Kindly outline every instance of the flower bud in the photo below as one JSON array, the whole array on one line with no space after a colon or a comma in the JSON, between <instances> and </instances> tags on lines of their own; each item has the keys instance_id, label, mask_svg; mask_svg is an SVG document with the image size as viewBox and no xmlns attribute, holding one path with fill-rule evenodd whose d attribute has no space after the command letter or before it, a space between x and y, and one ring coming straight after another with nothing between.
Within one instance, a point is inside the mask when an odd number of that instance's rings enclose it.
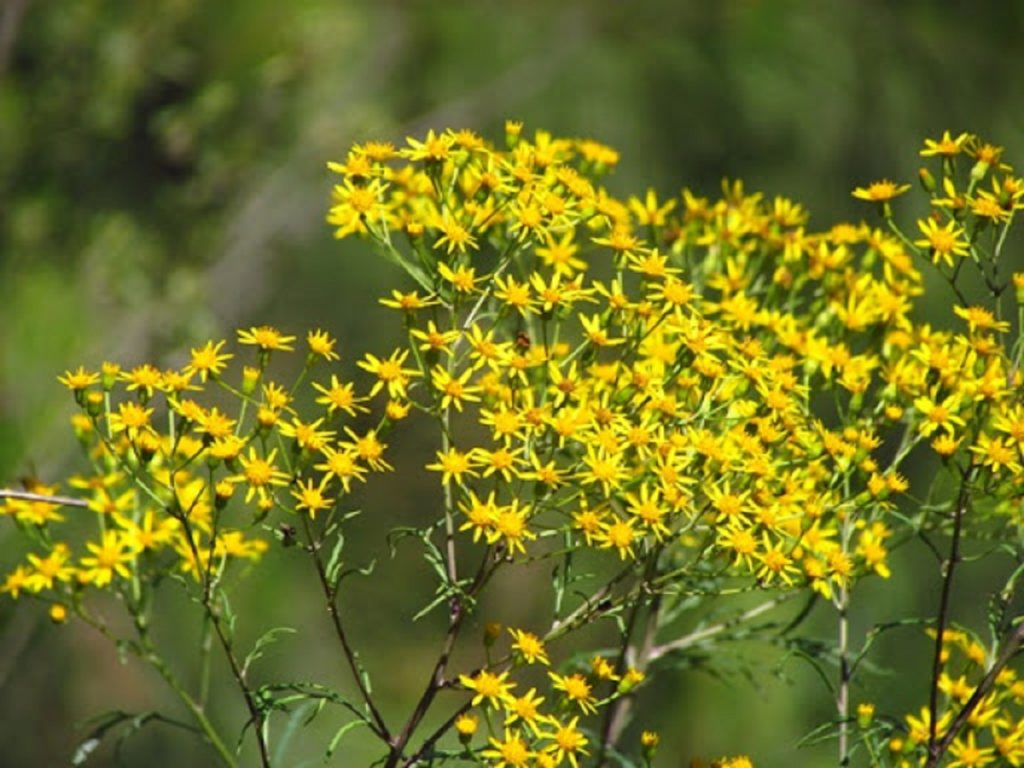
<instances>
[{"instance_id":1,"label":"flower bud","mask_svg":"<svg viewBox=\"0 0 1024 768\"><path fill-rule=\"evenodd\" d=\"M644 758L648 761L652 760L656 752L660 740L659 736L656 732L644 730L641 734L640 739Z\"/></svg>"},{"instance_id":2,"label":"flower bud","mask_svg":"<svg viewBox=\"0 0 1024 768\"><path fill-rule=\"evenodd\" d=\"M497 640L501 635L502 625L497 622L489 622L484 626L483 640L486 647L492 647Z\"/></svg>"},{"instance_id":3,"label":"flower bud","mask_svg":"<svg viewBox=\"0 0 1024 768\"><path fill-rule=\"evenodd\" d=\"M479 722L477 716L467 713L463 713L456 718L454 725L458 734L459 740L463 745L467 745L471 740L477 731Z\"/></svg>"},{"instance_id":4,"label":"flower bud","mask_svg":"<svg viewBox=\"0 0 1024 768\"><path fill-rule=\"evenodd\" d=\"M934 193L937 188L936 180L929 170L925 167L921 167L918 172L919 181L923 189L929 193Z\"/></svg>"},{"instance_id":5,"label":"flower bud","mask_svg":"<svg viewBox=\"0 0 1024 768\"><path fill-rule=\"evenodd\" d=\"M857 710L857 723L860 728L865 729L869 727L873 720L875 712L875 707L873 703L865 702L858 705Z\"/></svg>"},{"instance_id":6,"label":"flower bud","mask_svg":"<svg viewBox=\"0 0 1024 768\"><path fill-rule=\"evenodd\" d=\"M246 366L243 370L243 379L241 389L242 393L247 396L252 395L255 390L261 375L261 371L257 368Z\"/></svg>"}]
</instances>

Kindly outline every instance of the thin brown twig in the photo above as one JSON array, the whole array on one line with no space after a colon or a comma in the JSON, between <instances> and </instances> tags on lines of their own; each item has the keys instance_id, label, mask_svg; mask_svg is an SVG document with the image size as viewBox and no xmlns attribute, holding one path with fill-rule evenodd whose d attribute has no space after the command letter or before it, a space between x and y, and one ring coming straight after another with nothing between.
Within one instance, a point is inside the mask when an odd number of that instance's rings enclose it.
<instances>
[{"instance_id":1,"label":"thin brown twig","mask_svg":"<svg viewBox=\"0 0 1024 768\"><path fill-rule=\"evenodd\" d=\"M214 605L206 583L204 583L201 602L205 611L211 622L233 677L244 699L253 726L260 756L261 764L264 768L271 768L269 751L263 731L265 716L263 711L257 702L248 684L245 673L236 656L230 639L225 631L221 621L219 611ZM201 568L201 556L192 527L186 513L175 514L172 510L168 510L172 517L181 523L192 556L195 562L197 578L205 582Z\"/></svg>"},{"instance_id":2,"label":"thin brown twig","mask_svg":"<svg viewBox=\"0 0 1024 768\"><path fill-rule=\"evenodd\" d=\"M461 598L456 595L451 598L450 605L449 625L441 651L420 697L412 712L399 734L390 741L391 750L384 768L397 768L401 761L405 749L428 710L438 692L445 684L444 674L459 635L466 612ZM467 592L467 596L472 597L486 584L501 562L489 547L481 560L480 565ZM409 766L414 764L414 760L410 759L403 764ZM426 748L425 744L415 755L420 755ZM436 741L443 733L431 737Z\"/></svg>"},{"instance_id":3,"label":"thin brown twig","mask_svg":"<svg viewBox=\"0 0 1024 768\"><path fill-rule=\"evenodd\" d=\"M377 736L386 741L390 741L390 732L379 709L376 705L365 682L342 620L337 601L338 597L337 590L330 582L321 554L321 541L314 539L313 532L307 517L302 515L303 525L321 586L327 601L327 608L337 637L352 676L372 719L368 724Z\"/></svg>"},{"instance_id":4,"label":"thin brown twig","mask_svg":"<svg viewBox=\"0 0 1024 768\"><path fill-rule=\"evenodd\" d=\"M25 491L21 491L6 489L0 489L0 499L7 498L42 503L47 503L62 506L70 506L86 508L90 505L87 501L66 496L48 495L41 494Z\"/></svg>"},{"instance_id":5,"label":"thin brown twig","mask_svg":"<svg viewBox=\"0 0 1024 768\"><path fill-rule=\"evenodd\" d=\"M924 768L936 768L940 759L946 752L964 725L991 689L1000 673L1009 663L1024 643L1024 623L1020 623L1004 644L1002 652L966 702L940 740L929 748L929 755Z\"/></svg>"},{"instance_id":6,"label":"thin brown twig","mask_svg":"<svg viewBox=\"0 0 1024 768\"><path fill-rule=\"evenodd\" d=\"M945 629L949 621L950 602L952 591L953 576L960 558L960 548L963 519L970 501L970 479L973 472L973 462L962 471L960 486L954 512L953 531L948 558L944 564L944 569L940 600L936 623L936 633L929 704L930 721L929 726L928 753L933 756L937 751L937 726L939 683L942 667L942 653Z\"/></svg>"},{"instance_id":7,"label":"thin brown twig","mask_svg":"<svg viewBox=\"0 0 1024 768\"><path fill-rule=\"evenodd\" d=\"M605 764L607 752L615 746L629 715L630 704L628 697L623 696L617 699L606 708L599 748L595 765L600 766ZM639 595L633 602L616 663L615 671L618 678L625 674L631 645L631 638L638 622L644 602ZM653 634L657 627L658 611L660 604L660 594L655 593L647 619L647 624L642 643L643 652L649 654L653 646ZM646 565L644 576L639 586L641 593L656 569L657 562L661 549L652 552Z\"/></svg>"}]
</instances>

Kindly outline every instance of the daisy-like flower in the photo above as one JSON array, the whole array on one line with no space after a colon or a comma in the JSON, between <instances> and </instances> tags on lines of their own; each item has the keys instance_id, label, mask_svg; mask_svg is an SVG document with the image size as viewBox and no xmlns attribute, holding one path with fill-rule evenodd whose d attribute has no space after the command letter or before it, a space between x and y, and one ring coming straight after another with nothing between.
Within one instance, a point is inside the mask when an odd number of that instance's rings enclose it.
<instances>
[{"instance_id":1,"label":"daisy-like flower","mask_svg":"<svg viewBox=\"0 0 1024 768\"><path fill-rule=\"evenodd\" d=\"M120 374L120 378L128 382L127 391L138 390L142 398L147 400L153 396L154 392L160 388L163 382L163 376L160 370L147 363L133 368L130 372Z\"/></svg>"},{"instance_id":2,"label":"daisy-like flower","mask_svg":"<svg viewBox=\"0 0 1024 768\"><path fill-rule=\"evenodd\" d=\"M903 194L909 190L911 185L907 184L898 184L886 179L873 182L866 187L858 187L852 192L852 196L859 199L872 202L887 202Z\"/></svg>"},{"instance_id":3,"label":"daisy-like flower","mask_svg":"<svg viewBox=\"0 0 1024 768\"><path fill-rule=\"evenodd\" d=\"M353 384L349 382L340 382L336 375L332 374L329 386L313 383L313 388L322 393L322 397L316 398L316 403L327 406L329 414L333 414L337 410L343 411L353 417L359 412L365 412L369 410L359 404L368 398L358 397L355 393Z\"/></svg>"},{"instance_id":4,"label":"daisy-like flower","mask_svg":"<svg viewBox=\"0 0 1024 768\"><path fill-rule=\"evenodd\" d=\"M520 509L518 500L514 499L509 505L496 507L492 529L488 534L488 543L493 544L503 539L510 555L514 555L517 551L521 554L526 555L524 541L536 539L537 534L530 530L528 526L528 508Z\"/></svg>"},{"instance_id":5,"label":"daisy-like flower","mask_svg":"<svg viewBox=\"0 0 1024 768\"><path fill-rule=\"evenodd\" d=\"M129 401L119 404L117 413L111 413L109 417L110 427L113 433L126 432L130 439L135 439L141 432L150 430L150 419L154 409L148 409L137 403Z\"/></svg>"},{"instance_id":6,"label":"daisy-like flower","mask_svg":"<svg viewBox=\"0 0 1024 768\"><path fill-rule=\"evenodd\" d=\"M506 716L505 725L509 726L517 723L528 728L534 735L538 735L540 723L545 719L545 715L540 711L540 706L545 699L536 695L536 690L532 688L522 696L512 698L505 706Z\"/></svg>"},{"instance_id":7,"label":"daisy-like flower","mask_svg":"<svg viewBox=\"0 0 1024 768\"><path fill-rule=\"evenodd\" d=\"M513 651L528 664L540 663L546 666L550 664L546 649L542 640L534 634L520 629L508 628L514 640L512 646Z\"/></svg>"},{"instance_id":8,"label":"daisy-like flower","mask_svg":"<svg viewBox=\"0 0 1024 768\"><path fill-rule=\"evenodd\" d=\"M474 676L460 675L459 680L462 686L473 692L474 696L471 703L476 706L485 701L492 707L497 708L513 701L512 690L515 684L507 681L509 674L508 670L497 675L486 670L482 670Z\"/></svg>"},{"instance_id":9,"label":"daisy-like flower","mask_svg":"<svg viewBox=\"0 0 1024 768\"><path fill-rule=\"evenodd\" d=\"M1007 332L1010 328L1010 323L1005 321L997 321L991 311L983 307L974 306L965 308L954 305L953 310L956 315L966 321L970 332L987 331Z\"/></svg>"},{"instance_id":10,"label":"daisy-like flower","mask_svg":"<svg viewBox=\"0 0 1024 768\"><path fill-rule=\"evenodd\" d=\"M566 700L577 705L585 714L594 714L596 710L596 699L593 694L592 687L583 675L576 673L564 676L550 671L548 674L556 690L562 691Z\"/></svg>"},{"instance_id":11,"label":"daisy-like flower","mask_svg":"<svg viewBox=\"0 0 1024 768\"><path fill-rule=\"evenodd\" d=\"M206 342L203 346L191 349L190 363L185 367L184 372L190 376L198 374L200 380L204 382L209 378L217 378L228 362L232 359L233 355L229 353L222 353L221 349L226 342L222 341L216 342L211 341Z\"/></svg>"},{"instance_id":12,"label":"daisy-like flower","mask_svg":"<svg viewBox=\"0 0 1024 768\"><path fill-rule=\"evenodd\" d=\"M335 361L339 359L339 355L335 351L336 341L325 331L318 329L307 332L307 344L312 355L317 356L329 361Z\"/></svg>"},{"instance_id":13,"label":"daisy-like flower","mask_svg":"<svg viewBox=\"0 0 1024 768\"><path fill-rule=\"evenodd\" d=\"M338 479L347 494L351 492L351 480L364 481L367 470L359 465L359 456L354 447L342 444L335 448L329 447L323 448L321 452L325 458L325 462L315 465L315 469L326 472L325 479L333 477Z\"/></svg>"},{"instance_id":14,"label":"daisy-like flower","mask_svg":"<svg viewBox=\"0 0 1024 768\"><path fill-rule=\"evenodd\" d=\"M450 406L454 406L456 410L461 411L464 402L479 402L480 387L468 383L474 372L472 369L468 369L458 376L454 376L443 367L437 366L431 372L431 378L433 386L441 395L441 408L446 409Z\"/></svg>"},{"instance_id":15,"label":"daisy-like flower","mask_svg":"<svg viewBox=\"0 0 1024 768\"><path fill-rule=\"evenodd\" d=\"M407 141L409 148L400 150L399 154L408 159L415 161L423 161L435 163L443 162L448 159L455 141L453 137L447 133L437 135L433 130L429 130L423 142L408 136Z\"/></svg>"},{"instance_id":16,"label":"daisy-like flower","mask_svg":"<svg viewBox=\"0 0 1024 768\"><path fill-rule=\"evenodd\" d=\"M264 457L259 455L254 446L250 448L247 456L239 456L239 461L242 467L242 472L229 478L233 482L246 484L248 488L245 498L246 503L250 502L255 495L261 502L270 498L269 494L273 487L287 485L289 478L288 474L278 469L273 463L278 449L273 449Z\"/></svg>"},{"instance_id":17,"label":"daisy-like flower","mask_svg":"<svg viewBox=\"0 0 1024 768\"><path fill-rule=\"evenodd\" d=\"M99 382L99 374L87 371L80 365L76 371L65 371L63 376L58 377L58 381L74 392L83 390Z\"/></svg>"},{"instance_id":18,"label":"daisy-like flower","mask_svg":"<svg viewBox=\"0 0 1024 768\"><path fill-rule=\"evenodd\" d=\"M421 342L418 346L421 351L451 354L453 343L461 336L458 329L440 330L433 320L428 320L426 331L416 328L410 329L410 336Z\"/></svg>"},{"instance_id":19,"label":"daisy-like flower","mask_svg":"<svg viewBox=\"0 0 1024 768\"><path fill-rule=\"evenodd\" d=\"M389 397L394 398L405 397L410 378L421 375L417 369L407 369L402 367L409 354L409 350L396 350L387 358L379 358L367 352L365 359L356 363L359 367L377 377L377 381L372 386L370 392L371 397L386 387Z\"/></svg>"},{"instance_id":20,"label":"daisy-like flower","mask_svg":"<svg viewBox=\"0 0 1024 768\"><path fill-rule=\"evenodd\" d=\"M454 447L446 451L437 451L438 462L426 465L425 469L442 472L442 483L446 485L453 480L456 485L462 485L464 476L474 477L479 474L474 470L475 458L473 451L463 452Z\"/></svg>"},{"instance_id":21,"label":"daisy-like flower","mask_svg":"<svg viewBox=\"0 0 1024 768\"><path fill-rule=\"evenodd\" d=\"M311 518L315 516L317 512L330 508L334 504L334 499L327 497L326 492L329 482L329 476L324 476L318 485L314 485L313 479L308 479L304 484L301 480L291 492L296 500L296 509L307 510Z\"/></svg>"},{"instance_id":22,"label":"daisy-like flower","mask_svg":"<svg viewBox=\"0 0 1024 768\"><path fill-rule=\"evenodd\" d=\"M100 543L89 542L86 546L92 554L81 559L81 569L78 578L87 583L91 583L98 587L102 587L110 583L115 575L127 579L130 575L129 565L135 558L136 552L126 537L114 530L107 530L102 535Z\"/></svg>"},{"instance_id":23,"label":"daisy-like flower","mask_svg":"<svg viewBox=\"0 0 1024 768\"><path fill-rule=\"evenodd\" d=\"M462 254L470 250L476 250L478 246L477 241L470 231L456 220L446 215L434 224L442 233L433 246L439 249L443 247L449 256L456 252Z\"/></svg>"},{"instance_id":24,"label":"daisy-like flower","mask_svg":"<svg viewBox=\"0 0 1024 768\"><path fill-rule=\"evenodd\" d=\"M295 336L288 336L283 334L275 328L268 326L260 326L247 329L239 329L238 338L241 344L256 346L260 349L266 351L276 350L285 351L293 351L291 344L295 340Z\"/></svg>"},{"instance_id":25,"label":"daisy-like flower","mask_svg":"<svg viewBox=\"0 0 1024 768\"><path fill-rule=\"evenodd\" d=\"M403 293L397 290L392 290L391 299L383 298L379 300L380 304L389 308L398 309L408 312L412 312L438 303L436 299L432 297L420 297L417 291L412 291L407 293Z\"/></svg>"},{"instance_id":26,"label":"daisy-like flower","mask_svg":"<svg viewBox=\"0 0 1024 768\"><path fill-rule=\"evenodd\" d=\"M322 430L318 429L324 421L323 417L311 423L303 422L297 418L293 418L291 423L282 423L279 428L280 434L285 437L294 438L299 448L314 451L320 451L329 440L333 439L335 432L330 430Z\"/></svg>"},{"instance_id":27,"label":"daisy-like flower","mask_svg":"<svg viewBox=\"0 0 1024 768\"><path fill-rule=\"evenodd\" d=\"M954 256L965 256L969 255L968 244L963 238L964 230L952 220L941 226L932 217L917 221L918 226L924 237L914 241L914 245L929 249L933 263L938 264L942 262L951 268L954 266Z\"/></svg>"},{"instance_id":28,"label":"daisy-like flower","mask_svg":"<svg viewBox=\"0 0 1024 768\"><path fill-rule=\"evenodd\" d=\"M939 140L925 139L925 147L921 150L919 154L924 157L933 156L941 156L945 158L949 158L961 153L971 138L968 133L964 132L953 138L948 130L943 132L942 136Z\"/></svg>"},{"instance_id":29,"label":"daisy-like flower","mask_svg":"<svg viewBox=\"0 0 1024 768\"><path fill-rule=\"evenodd\" d=\"M545 752L554 756L557 766L567 759L572 768L578 768L580 755L585 755L589 753L585 748L588 742L587 737L576 727L580 716L576 716L566 723L554 721L555 729L553 733L544 735L553 742L545 748Z\"/></svg>"},{"instance_id":30,"label":"daisy-like flower","mask_svg":"<svg viewBox=\"0 0 1024 768\"><path fill-rule=\"evenodd\" d=\"M481 756L488 759L492 768L525 768L535 756L517 730L505 728L504 739L490 738L491 748L482 751Z\"/></svg>"}]
</instances>

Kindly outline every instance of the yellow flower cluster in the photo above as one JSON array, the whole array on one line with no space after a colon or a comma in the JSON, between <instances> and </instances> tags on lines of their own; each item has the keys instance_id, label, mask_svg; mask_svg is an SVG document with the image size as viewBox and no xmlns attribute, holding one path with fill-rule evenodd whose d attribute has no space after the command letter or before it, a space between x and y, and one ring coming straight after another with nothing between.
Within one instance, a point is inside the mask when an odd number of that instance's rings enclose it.
<instances>
[{"instance_id":1,"label":"yellow flower cluster","mask_svg":"<svg viewBox=\"0 0 1024 768\"><path fill-rule=\"evenodd\" d=\"M786 199L767 201L732 184L715 204L685 192L681 201L659 201L653 192L621 203L596 184L592 142L514 135L503 152L465 131L432 135L401 150L378 144L354 147L345 163L331 164L342 176L330 215L340 234L365 233L418 280L426 293L397 294L386 303L404 314L410 345L366 367L397 395L413 392L420 408L433 413L456 412L487 430L488 441L453 436L430 466L453 490L466 533L515 555L528 556L543 530L568 529L575 545L607 549L626 560L660 547L687 548L729 561L736 572L754 575L762 585L811 585L825 596L862 572L887 573L884 514L890 496L907 488L894 463L882 468L873 456L892 421L917 421L910 400L929 391L926 366L914 358L919 334L931 344L944 338L908 318L921 278L898 238L867 227L843 225L818 236L804 232L805 211ZM813 394L836 391L840 419L823 419L810 408Z\"/></svg>"},{"instance_id":2,"label":"yellow flower cluster","mask_svg":"<svg viewBox=\"0 0 1024 768\"><path fill-rule=\"evenodd\" d=\"M986 691L950 745L948 768L977 768L990 765L1024 766L1024 681L1014 669L1004 668L998 672L990 689ZM990 667L990 651L969 633L962 630L947 630L943 635L942 652L942 670L938 685L941 696L935 727L935 735L939 740L946 734L960 710L972 697ZM907 768L923 757L932 734L931 714L928 707L921 707L918 713L905 716L905 727L889 739L888 747L896 765Z\"/></svg>"},{"instance_id":3,"label":"yellow flower cluster","mask_svg":"<svg viewBox=\"0 0 1024 768\"><path fill-rule=\"evenodd\" d=\"M127 370L107 362L98 373L79 368L60 377L82 409L73 418L74 431L90 462L90 472L69 479L94 523L94 536L72 545L74 526L65 535L56 526L69 521L59 505L46 501L58 488L36 484L29 489L42 499L7 499L0 511L33 533L38 548L8 574L0 590L14 597L27 593L81 609L85 587L111 588L139 598L138 588L176 569L204 583L219 577L231 560L258 560L269 546L259 522L275 507L314 515L334 505L333 497L384 464L375 430L359 435L347 428L346 439L335 439L335 431L323 425L339 411L353 416L366 400L333 374L329 383L312 383L322 412L303 422L293 408L294 392L269 379L267 366L271 352L292 352L295 339L267 326L238 331L239 343L256 348L254 362L232 383L226 369L234 354L224 351L225 341L209 342L192 350L187 366L162 371L147 363ZM307 373L319 361L337 360L334 340L320 330L308 334ZM231 415L220 410L225 395L238 399L239 411ZM250 508L231 511L228 503L237 494Z\"/></svg>"},{"instance_id":4,"label":"yellow flower cluster","mask_svg":"<svg viewBox=\"0 0 1024 768\"><path fill-rule=\"evenodd\" d=\"M498 673L484 668L472 675L460 675L460 684L474 694L470 706L480 709L480 716L469 710L463 711L454 725L464 745L469 745L477 731L481 714L490 727L493 713L499 715L504 728L500 735L492 735L480 754L491 765L513 768L524 766L554 768L566 762L577 768L582 757L590 754L589 739L579 727L579 718L591 715L632 690L644 679L643 673L631 667L619 674L605 656L594 656L586 673L561 674L547 670L546 675L554 700L545 706L546 697L538 695L536 687L531 687L524 693L516 693L517 684L509 678L511 669ZM544 641L526 630L510 628L512 665L518 672L533 666L545 668L550 664ZM652 749L658 744L656 734L646 732L641 744ZM608 683L613 690L606 698L598 699L596 693L597 686Z\"/></svg>"},{"instance_id":5,"label":"yellow flower cluster","mask_svg":"<svg viewBox=\"0 0 1024 768\"><path fill-rule=\"evenodd\" d=\"M181 369L105 364L98 373L80 368L61 377L81 409L73 421L92 470L71 480L95 518L94 536L76 546L56 531L68 515L40 500L10 499L0 509L34 536L35 550L5 578L2 592L37 595L81 612L83 590L154 582L171 567L209 586L232 559L257 559L267 548L265 519L276 508L307 519L337 513L339 500L372 473L390 470L383 437L413 413L438 425L439 445L425 467L436 475L444 501L434 530L448 532L447 595L459 592L455 545L484 552L477 588L500 566L592 551L597 559L643 583L643 594L666 593L691 576L744 589L810 590L840 605L863 576L890 577L889 548L901 533L947 529L941 503L895 515L910 486L900 470L911 455L927 455L971 488L985 489L973 504L971 523L1020 527L1024 480L1024 403L1020 396L1022 343L1009 340L1006 300L985 308L965 301L957 280L969 261L996 298L1008 287L997 267L1013 215L1024 206L1024 183L1001 159L1001 150L966 134L927 142L922 156L940 158L940 180L921 170L932 208L913 240L892 219L892 201L910 188L885 179L853 193L882 207L880 226L844 223L810 233L806 210L789 199L747 193L741 183L725 183L717 201L694 195L616 198L599 184L619 154L592 140L559 138L509 122L501 149L467 130L432 132L399 148L379 141L358 145L330 169L339 175L328 218L338 237L364 236L413 280L381 301L401 318L407 339L393 351L363 354L348 379L336 368L307 383L315 368L338 360L334 339L321 330L307 334L305 366L293 387L270 378L270 357L294 352L296 339L266 325L238 331L253 358L237 373L224 340L198 346ZM452 725L469 750L482 714L490 732L475 756L494 768L571 765L598 748L579 722L630 693L644 680L645 670L596 656L589 670L552 671L522 694L511 671L550 663L545 643L641 594L625 590L599 606L562 604L569 576L566 563L552 630L538 635L516 629L508 656L457 678L473 698ZM963 766L986 764L963 753L1020 755L1020 735L994 702L950 749ZM936 266L958 300L949 322L935 328L915 315L925 285L917 265ZM991 695L1019 702L1020 685L1008 670ZM942 679L946 695L956 701L969 687L963 677ZM374 400L381 415L373 428L356 430ZM302 386L316 403L308 416L295 406ZM1014 276L1018 314L1024 297L1024 276ZM752 763L739 756L718 763L736 768ZM641 748L652 752L658 739L651 733Z\"/></svg>"}]
</instances>

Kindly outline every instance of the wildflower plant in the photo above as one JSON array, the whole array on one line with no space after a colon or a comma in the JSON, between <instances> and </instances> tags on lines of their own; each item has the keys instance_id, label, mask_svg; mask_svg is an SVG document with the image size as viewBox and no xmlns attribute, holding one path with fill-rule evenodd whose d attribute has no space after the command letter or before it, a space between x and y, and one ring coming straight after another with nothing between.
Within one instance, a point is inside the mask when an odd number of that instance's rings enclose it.
<instances>
[{"instance_id":1,"label":"wildflower plant","mask_svg":"<svg viewBox=\"0 0 1024 768\"><path fill-rule=\"evenodd\" d=\"M616 198L600 185L619 155L596 141L561 138L508 122L502 148L468 131L431 132L400 147L368 141L329 167L338 177L327 219L339 238L360 237L401 269L405 282L384 298L406 338L395 350L342 349L320 329L299 338L265 326L196 347L182 369L104 364L98 372L79 368L60 377L79 406L72 423L88 468L67 480L70 496L47 484L7 493L2 512L22 533L29 551L8 569L2 592L47 603L54 621L83 621L160 673L224 765L239 763L235 739L219 732L206 713L205 688L190 690L164 658L149 631L156 591L183 590L193 601L247 711L242 737L254 743L261 766L272 765L274 740L304 701L338 705L339 728L325 751L344 762L341 738L358 725L378 738L382 766L481 765L503 768L655 764L659 737L644 727L643 692L651 679L701 658L728 657L737 639L757 639L809 658L831 682L836 716L810 737L836 739L838 765L1023 765L1024 680L1014 665L1024 638L1016 587L1023 569L1024 415L1020 366L1024 275L1005 276L1007 232L1024 202L1024 185L995 147L967 134L926 141L921 181L929 213L905 231L894 214L911 186L885 180L855 190L874 220L811 233L803 206L726 183L717 201L697 196ZM436 580L434 599L419 613L441 612L446 625L422 689L404 712L384 709L352 642L346 594L361 584L342 560L354 489L392 471L388 445L402 440L414 421L437 440L423 464L439 487L438 506L425 526L392 533L418 542ZM262 680L254 664L273 631L250 650L240 647L228 596L249 571L288 547L305 555L353 688L349 696L319 683ZM863 581L896 579L889 552L922 541L935 553L940 599L933 616L893 622L878 616L866 635L855 637L848 622ZM918 712L886 712L884 701L854 700L854 682L871 691L866 661L880 632L910 624L934 661ZM530 626L504 626L481 605L496 576L539 567L551 573L548 613ZM984 631L959 625L952 584L969 550L1006 573ZM919 317L929 270L941 277L936 295L953 299L947 323L936 328ZM806 643L801 623L816 605L830 610L836 630L828 642ZM132 620L129 635L119 635L94 598L112 592ZM281 382L275 363L283 356L300 357L296 379ZM973 280L988 298L980 306L966 299ZM740 768L754 763L737 755L713 764ZM924 478L906 468L921 461L935 468Z\"/></svg>"}]
</instances>

